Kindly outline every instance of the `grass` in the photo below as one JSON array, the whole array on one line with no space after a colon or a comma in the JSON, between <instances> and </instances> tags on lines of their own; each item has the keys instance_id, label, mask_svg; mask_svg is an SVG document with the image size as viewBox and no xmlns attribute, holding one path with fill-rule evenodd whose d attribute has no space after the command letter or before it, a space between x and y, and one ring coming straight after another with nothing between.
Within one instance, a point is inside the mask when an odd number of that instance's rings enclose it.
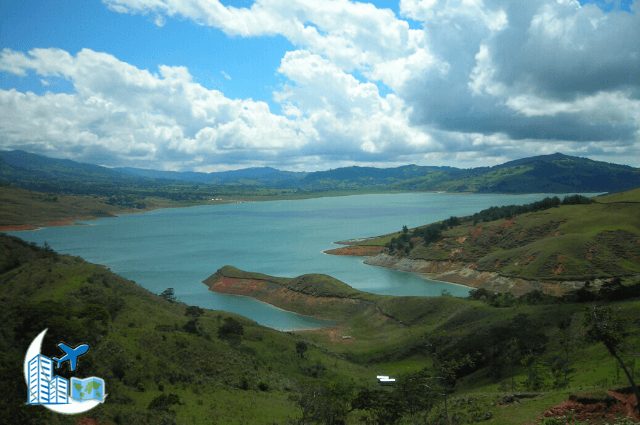
<instances>
[{"instance_id":1,"label":"grass","mask_svg":"<svg viewBox=\"0 0 640 425\"><path fill-rule=\"evenodd\" d=\"M34 336L47 326L50 330L43 346L44 355L58 356L57 342L62 340L72 345L88 341L92 350L80 360L81 376L99 376L105 380L110 400L89 413L92 418L115 423L158 423L167 418L181 424L240 423L286 423L300 418L300 410L289 398L299 394L306 385L326 386L336 382L373 389L377 373L399 378L429 366L433 360L425 350L425 335L444 330L452 339L447 348L452 352L486 348L493 329L507 329L521 322L523 313L531 320L531 328L548 337L547 350L540 356L550 363L561 348L558 325L563 318L575 317L571 328L579 334L582 304L541 305L493 309L481 302L451 297L391 297L362 293L326 275L306 275L296 278L279 278L225 267L218 273L242 279L262 279L306 296L296 305L300 312L322 312L339 321L335 339L327 331L281 333L230 313L205 310L198 322L198 335L186 332L186 304L170 303L99 266L89 264L79 258L44 252L14 238L0 236L0 320L2 324L0 375L0 393L7 394L7 413L19 423L25 415L35 415L45 409L24 409L23 385L22 368L24 352ZM485 252L470 243L464 246L472 253L479 252L491 267L497 260L505 270L515 270L512 259L541 252L524 270L546 273L547 266L562 253L567 270L588 267L580 257L583 244L594 242L602 247L598 255L615 266L632 269L634 264L624 264L614 248L624 245L616 235L602 232L636 232L640 225L633 205L604 204L564 207L518 217L513 227L504 230L504 219L484 224L479 237L500 237L491 252ZM488 365L462 378L450 400L450 412L461 420L470 420L491 411L493 424L522 424L534 422L544 411L573 394L588 391L600 391L625 386L624 375L602 345L578 345L572 352L574 364L569 388L543 388L544 396L505 406L496 404L508 391L508 373L495 380ZM227 316L241 322L245 332L239 343L218 338L218 330ZM176 414L148 411L149 402L162 394L177 394L183 403L170 407ZM610 305L632 321L640 321L640 300L631 300ZM520 247L499 247L510 237L523 231L543 235ZM445 238L460 237L476 227L469 224L445 231ZM515 378L519 392L525 391L526 369L516 364ZM438 402L425 418L412 418L435 423L443 408ZM104 322L86 315L87 309L96 310L96 305L108 312ZM627 342L634 347L640 343L638 327L630 327ZM304 340L309 347L303 359L295 352L295 345ZM332 303L307 304L310 298L336 298ZM359 423L357 411L348 415L347 424ZM55 417L59 421L71 423L75 418ZM268 391L260 391L259 383L267 383ZM640 372L640 364L632 366L637 377ZM551 229L549 225L565 220L564 224ZM428 255L429 249L421 248L415 251ZM611 214L609 222L602 220L604 214ZM353 337L347 341L339 337L345 334Z\"/></svg>"},{"instance_id":2,"label":"grass","mask_svg":"<svg viewBox=\"0 0 640 425\"><path fill-rule=\"evenodd\" d=\"M215 196L202 201L176 201L155 196L149 196L143 191L137 192L136 203L144 203L147 207L143 209L134 209L106 203L109 197L103 196L81 195L66 195L43 193L28 190L5 184L0 184L0 197L4 200L0 206L0 226L24 225L45 226L50 222L87 220L92 218L111 217L117 215L135 213L167 208L179 208L206 205L215 205L240 202L252 202L306 199L380 193L397 193L402 191L388 190L384 191L372 189L336 190L317 192L307 192L288 189L276 189L255 187L248 193L244 190L224 189L225 194ZM170 189L182 190L186 187L192 188L193 184L183 185L178 184L166 186Z\"/></svg>"}]
</instances>

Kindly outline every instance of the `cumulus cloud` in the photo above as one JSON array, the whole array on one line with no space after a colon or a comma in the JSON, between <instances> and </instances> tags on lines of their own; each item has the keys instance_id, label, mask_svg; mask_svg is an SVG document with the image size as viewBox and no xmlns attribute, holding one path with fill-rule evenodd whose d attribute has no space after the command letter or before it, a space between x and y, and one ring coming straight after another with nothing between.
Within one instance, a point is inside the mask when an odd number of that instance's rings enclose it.
<instances>
[{"instance_id":1,"label":"cumulus cloud","mask_svg":"<svg viewBox=\"0 0 640 425\"><path fill-rule=\"evenodd\" d=\"M258 163L296 168L301 162L313 166L334 166L350 161L380 162L420 151L434 144L429 136L409 125L408 110L397 96L381 97L375 84L360 82L327 60L305 51L289 52L283 59L279 71L292 81L274 95L285 105L285 116L273 114L265 102L227 99L220 91L207 89L195 82L186 67L160 66L156 74L123 62L111 55L84 49L74 56L60 49L35 49L26 54L4 49L0 56L0 71L21 75L34 71L38 76L63 78L72 82L75 93L38 95L14 90L0 91L0 134L3 148L25 148L40 153L114 165L126 165L185 169L232 163L254 165Z\"/></svg>"},{"instance_id":2,"label":"cumulus cloud","mask_svg":"<svg viewBox=\"0 0 640 425\"><path fill-rule=\"evenodd\" d=\"M209 90L194 82L187 68L160 66L158 73L141 70L110 55L83 48L75 57L60 49L33 49L28 55L4 49L0 57L0 70L22 75L32 70L42 77L57 76L72 81L75 94L56 94L48 92L40 96L30 92L22 93L15 90L0 91L1 127L4 148L29 148L34 151L44 153L59 151L73 152L74 157L81 159L99 148L102 156L110 157L110 166L119 161L140 164L162 163L170 158L182 158L186 167L194 154L220 156L245 150L272 152L297 149L307 141L300 125L283 117L271 114L266 103L249 100L230 100L217 90Z\"/></svg>"},{"instance_id":3,"label":"cumulus cloud","mask_svg":"<svg viewBox=\"0 0 640 425\"><path fill-rule=\"evenodd\" d=\"M237 37L283 36L296 47L283 56L276 72L285 79L273 93L283 115L273 114L265 102L227 98L220 91L207 89L195 82L187 68L160 66L154 72L137 68L108 54L84 49L75 56L58 49L34 49L27 54L8 49L1 51L0 71L20 76L34 73L43 78L65 78L73 84L74 94L42 94L0 91L0 133L5 147L26 146L43 153L61 149L78 159L92 155L114 163L201 169L239 165L268 165L291 169L310 169L352 164L416 163L472 166L493 164L520 157L557 151L602 159L640 156L640 7L636 1L631 5L632 13L615 10L606 13L594 4L580 5L576 0L401 0L398 17L390 10L347 0L257 0L248 9L225 6L217 0L102 0L109 9L121 14L149 14L160 28L167 18L187 19ZM422 29L411 29L405 18L420 22ZM379 88L384 85L393 92L382 96Z\"/></svg>"},{"instance_id":4,"label":"cumulus cloud","mask_svg":"<svg viewBox=\"0 0 640 425\"><path fill-rule=\"evenodd\" d=\"M621 11L605 13L595 5L582 6L574 0L513 2L498 0L436 0L430 1L402 0L402 14L423 22L432 53L450 65L449 71L444 77L426 73L412 73L398 93L414 110L411 121L417 125L427 125L453 133L490 135L504 134L510 144L522 148L528 146L517 141L530 140L546 141L546 146L563 147L568 153L583 151L590 153L599 150L589 142L605 142L622 146L629 152L638 152L638 106L640 79L640 41L636 35L640 27L640 9L634 3L635 15ZM540 152L540 142L534 152Z\"/></svg>"},{"instance_id":5,"label":"cumulus cloud","mask_svg":"<svg viewBox=\"0 0 640 425\"><path fill-rule=\"evenodd\" d=\"M444 66L429 54L422 30L412 30L406 21L399 19L390 9L379 9L371 4L339 0L318 1L314 0L257 0L249 9L223 5L217 0L102 0L112 10L122 13L163 13L171 17L180 16L201 24L217 28L229 35L247 37L280 35L285 37L297 47L323 56L347 72L357 69L377 80L395 88L406 76L405 67L410 71Z\"/></svg>"}]
</instances>

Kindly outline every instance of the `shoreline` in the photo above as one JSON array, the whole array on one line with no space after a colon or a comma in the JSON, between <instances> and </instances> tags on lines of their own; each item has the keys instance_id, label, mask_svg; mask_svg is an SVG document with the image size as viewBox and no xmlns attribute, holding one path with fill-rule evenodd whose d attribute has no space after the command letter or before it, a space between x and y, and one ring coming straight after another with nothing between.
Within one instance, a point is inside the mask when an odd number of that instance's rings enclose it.
<instances>
[{"instance_id":1,"label":"shoreline","mask_svg":"<svg viewBox=\"0 0 640 425\"><path fill-rule=\"evenodd\" d=\"M55 216L46 221L34 221L30 223L25 223L0 225L0 232L17 232L39 230L50 227L72 225L82 225L75 222L82 221L133 214L140 214L162 209L185 208L213 205L221 205L243 203L251 203L275 201L286 201L348 196L373 195L416 194L416 193L431 194L481 195L487 193L465 192L431 191L368 191L364 190L353 193L341 191L331 191L324 193L298 194L287 197L276 196L272 197L260 196L249 196L245 199L218 199L214 201L203 201L186 205L172 204L170 200L163 198L148 198L146 202L151 203L152 207L139 210L130 208L121 210L112 210L112 205L97 207L108 211L103 211L104 216L97 216L89 214L84 218L79 219L73 216L66 218ZM380 236L365 238L360 238L337 242L335 244L353 245L375 239ZM532 193L500 193L501 195L516 195L546 194L536 192ZM49 222L59 222L55 225L48 225ZM166 201L167 203L156 203L160 200ZM72 196L82 196L80 195L68 195Z\"/></svg>"},{"instance_id":2,"label":"shoreline","mask_svg":"<svg viewBox=\"0 0 640 425\"><path fill-rule=\"evenodd\" d=\"M470 290L479 289L485 289L500 293L511 293L517 297L534 290L538 290L544 293L559 296L579 288L585 283L581 281L542 281L504 276L496 272L475 270L476 264L449 261L427 260L416 260L393 257L383 252L375 256L361 256L363 264L376 267L381 267L390 270L411 273L425 280L461 286ZM430 268L440 271L434 272L420 271ZM596 279L595 284L601 283L600 279ZM334 253L330 255L341 255L343 254ZM356 255L343 255L352 257Z\"/></svg>"},{"instance_id":3,"label":"shoreline","mask_svg":"<svg viewBox=\"0 0 640 425\"><path fill-rule=\"evenodd\" d=\"M209 288L207 284L200 282L204 285L207 286L207 290L216 294L227 296L233 296L249 298L277 309L284 312L293 314L307 318L321 321L330 322L332 323L327 325L328 326L332 326L338 323L335 321L331 321L317 317L307 315L295 312L296 311L287 310L275 305L259 299L250 295L235 294L222 292L214 291ZM326 326L316 328L302 329L289 330L285 330L269 327L271 326L261 325L283 332L311 331L313 330L324 329ZM237 313L234 313L246 318L249 320L253 320Z\"/></svg>"}]
</instances>

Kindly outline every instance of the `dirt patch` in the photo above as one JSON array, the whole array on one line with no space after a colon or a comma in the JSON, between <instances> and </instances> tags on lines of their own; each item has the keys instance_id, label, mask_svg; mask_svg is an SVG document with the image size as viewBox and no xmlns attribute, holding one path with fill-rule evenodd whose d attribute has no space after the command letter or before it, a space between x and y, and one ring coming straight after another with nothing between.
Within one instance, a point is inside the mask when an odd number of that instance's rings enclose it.
<instances>
[{"instance_id":1,"label":"dirt patch","mask_svg":"<svg viewBox=\"0 0 640 425\"><path fill-rule=\"evenodd\" d=\"M33 226L25 224L26 225L16 225L0 226L0 232L25 231L36 230L39 228L34 226Z\"/></svg>"},{"instance_id":2,"label":"dirt patch","mask_svg":"<svg viewBox=\"0 0 640 425\"><path fill-rule=\"evenodd\" d=\"M50 227L65 226L80 225L80 223L71 222L67 221L56 221L52 222L47 222L46 221L45 226Z\"/></svg>"},{"instance_id":3,"label":"dirt patch","mask_svg":"<svg viewBox=\"0 0 640 425\"><path fill-rule=\"evenodd\" d=\"M563 273L564 269L564 263L563 265L562 263L558 265L557 269L552 269L552 273L554 276L558 276L558 275Z\"/></svg>"},{"instance_id":4,"label":"dirt patch","mask_svg":"<svg viewBox=\"0 0 640 425\"><path fill-rule=\"evenodd\" d=\"M516 220L516 218L514 217L510 219L501 224L499 227L506 229L507 229L513 226Z\"/></svg>"},{"instance_id":5,"label":"dirt patch","mask_svg":"<svg viewBox=\"0 0 640 425\"><path fill-rule=\"evenodd\" d=\"M228 294L250 296L258 290L266 289L266 282L258 280L245 279L231 278L222 276L214 284L209 287L211 291Z\"/></svg>"},{"instance_id":6,"label":"dirt patch","mask_svg":"<svg viewBox=\"0 0 640 425\"><path fill-rule=\"evenodd\" d=\"M560 261L565 261L567 260L565 256L561 254L559 254L557 255L557 259L560 263Z\"/></svg>"},{"instance_id":7,"label":"dirt patch","mask_svg":"<svg viewBox=\"0 0 640 425\"><path fill-rule=\"evenodd\" d=\"M375 246L362 246L357 245L353 246L350 246L324 251L324 253L332 255L354 256L358 256L367 257L374 256L378 254L382 251L383 247Z\"/></svg>"},{"instance_id":8,"label":"dirt patch","mask_svg":"<svg viewBox=\"0 0 640 425\"><path fill-rule=\"evenodd\" d=\"M568 399L544 412L542 416L537 420L541 421L544 418L571 415L577 420L582 421L589 420L589 424L603 424L618 416L627 417L628 414L636 421L640 420L637 412L635 408L637 401L634 394L625 394L632 389L630 388L618 390L610 390L605 393L595 394L588 393L586 394L573 395Z\"/></svg>"},{"instance_id":9,"label":"dirt patch","mask_svg":"<svg viewBox=\"0 0 640 425\"><path fill-rule=\"evenodd\" d=\"M477 239L482 232L484 228L483 226L479 226L472 231L467 234L470 236L471 236L473 242L476 242Z\"/></svg>"},{"instance_id":10,"label":"dirt patch","mask_svg":"<svg viewBox=\"0 0 640 425\"><path fill-rule=\"evenodd\" d=\"M86 417L82 418L76 418L76 425L100 425L100 423L96 420L92 418L89 418Z\"/></svg>"},{"instance_id":11,"label":"dirt patch","mask_svg":"<svg viewBox=\"0 0 640 425\"><path fill-rule=\"evenodd\" d=\"M349 328L343 327L328 327L319 329L311 330L296 331L295 333L304 334L306 333L311 334L317 334L326 336L329 341L332 345L340 344L341 345L350 345L354 343L355 339L349 333Z\"/></svg>"}]
</instances>

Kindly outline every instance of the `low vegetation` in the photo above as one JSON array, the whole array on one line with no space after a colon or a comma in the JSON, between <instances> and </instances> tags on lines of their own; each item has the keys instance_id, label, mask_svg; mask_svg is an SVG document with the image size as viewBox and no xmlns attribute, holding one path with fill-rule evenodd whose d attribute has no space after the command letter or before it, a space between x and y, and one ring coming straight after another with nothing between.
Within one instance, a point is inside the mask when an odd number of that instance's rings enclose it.
<instances>
[{"instance_id":1,"label":"low vegetation","mask_svg":"<svg viewBox=\"0 0 640 425\"><path fill-rule=\"evenodd\" d=\"M225 267L211 277L261 281L299 295L285 306L290 310L333 318L335 325L321 330L286 333L266 328L238 315L187 306L178 300L172 287L156 295L100 266L54 252L45 242L43 248L0 233L0 387L2 416L17 424L74 423L84 415L111 424L241 424L245 423L324 424L463 424L490 421L495 425L534 423L552 424L583 421L577 411L544 417L549 408L567 400L601 403L599 417L589 423L629 423L611 416L619 401L605 391L633 392L640 332L635 324L640 323L640 247L639 191L588 200L581 198L551 198L529 206L525 213L509 207L486 210L473 217L455 217L413 230L404 227L399 233L367 243L386 247L395 256L419 259L474 262L478 268L524 278L577 279L585 284L560 298L536 291L519 297L477 289L466 299L450 297L392 297L362 293L327 275L306 275L295 278L278 278ZM34 336L48 328L41 352L48 357L60 356L56 343L89 344L92 349L80 358L75 375L104 378L108 401L82 416L58 416L39 406L25 406L26 390L23 373L24 355ZM378 385L377 374L397 378L394 386ZM38 201L53 205L68 201L63 194ZM65 366L55 374L72 376Z\"/></svg>"},{"instance_id":2,"label":"low vegetation","mask_svg":"<svg viewBox=\"0 0 640 425\"><path fill-rule=\"evenodd\" d=\"M23 356L31 340L43 329L49 328L41 353L51 357L59 356L58 342L90 344L91 350L79 360L77 375L103 377L109 397L105 403L85 414L99 421L116 424L229 423L374 423L397 424L421 423L462 424L492 420L496 424L529 423L537 420L545 410L572 395L623 387L626 378L604 344L589 344L582 334L585 303L516 303L498 308L481 299L402 297L368 298L385 318L372 325L371 318L353 317L343 328L349 339L331 340L328 331L285 333L265 328L239 316L184 305L167 290L160 296L149 292L99 266L6 236L0 236L0 294L2 329L0 371L4 413L15 419L12 423L75 423L76 417L58 416L38 406L25 406L26 389L22 372ZM632 378L636 375L635 361L626 355L640 336L634 327L618 330L616 348ZM634 299L605 304L614 308L611 313L630 321L640 320L640 304ZM338 288L335 280L312 291L314 279L291 279L305 284L292 286L313 295ZM396 386L380 387L374 378L381 373L396 378ZM55 373L68 377L69 371L63 367ZM345 289L344 295L353 298L359 295ZM248 279L256 275L237 271Z\"/></svg>"},{"instance_id":3,"label":"low vegetation","mask_svg":"<svg viewBox=\"0 0 640 425\"><path fill-rule=\"evenodd\" d=\"M521 206L493 207L467 217L456 217L410 230L405 227L398 233L367 241L364 246L384 246L389 254L416 260L435 261L454 261L472 264L475 270L498 273L503 276L531 280L592 282L597 279L640 276L640 189L628 192L601 197L589 198L577 195L565 197L562 201L556 197Z\"/></svg>"}]
</instances>

